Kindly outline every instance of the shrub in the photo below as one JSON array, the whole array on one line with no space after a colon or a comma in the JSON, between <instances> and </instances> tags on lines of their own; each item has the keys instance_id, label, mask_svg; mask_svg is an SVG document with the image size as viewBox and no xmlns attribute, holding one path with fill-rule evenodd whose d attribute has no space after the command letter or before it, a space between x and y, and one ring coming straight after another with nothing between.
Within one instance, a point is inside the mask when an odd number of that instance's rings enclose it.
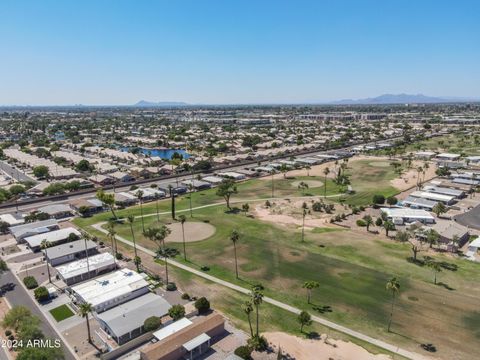
<instances>
[{"instance_id":1,"label":"shrub","mask_svg":"<svg viewBox=\"0 0 480 360\"><path fill-rule=\"evenodd\" d=\"M356 225L360 227L364 227L366 226L366 222L364 220L360 219L359 218L356 222Z\"/></svg>"},{"instance_id":2,"label":"shrub","mask_svg":"<svg viewBox=\"0 0 480 360\"><path fill-rule=\"evenodd\" d=\"M250 348L255 350L258 351L265 351L268 347L268 343L264 336L259 335L261 336L255 336L249 339L248 339L247 343Z\"/></svg>"},{"instance_id":3,"label":"shrub","mask_svg":"<svg viewBox=\"0 0 480 360\"><path fill-rule=\"evenodd\" d=\"M384 204L385 203L385 199L384 195L380 194L375 194L372 200L373 204L378 205Z\"/></svg>"},{"instance_id":4,"label":"shrub","mask_svg":"<svg viewBox=\"0 0 480 360\"><path fill-rule=\"evenodd\" d=\"M187 293L183 293L181 297L183 300L188 300L190 299L190 295Z\"/></svg>"},{"instance_id":5,"label":"shrub","mask_svg":"<svg viewBox=\"0 0 480 360\"><path fill-rule=\"evenodd\" d=\"M8 338L11 334L12 336L12 332L10 330L6 330L5 332L5 336Z\"/></svg>"},{"instance_id":6,"label":"shrub","mask_svg":"<svg viewBox=\"0 0 480 360\"><path fill-rule=\"evenodd\" d=\"M238 356L243 359L247 360L251 360L252 359L251 354L251 349L247 346L240 346L235 349L234 354Z\"/></svg>"},{"instance_id":7,"label":"shrub","mask_svg":"<svg viewBox=\"0 0 480 360\"><path fill-rule=\"evenodd\" d=\"M169 291L175 291L177 288L176 284L173 282L169 282L166 287L166 290Z\"/></svg>"},{"instance_id":8,"label":"shrub","mask_svg":"<svg viewBox=\"0 0 480 360\"><path fill-rule=\"evenodd\" d=\"M144 321L144 330L148 332L151 331L157 330L161 325L161 320L159 317L155 316L151 316Z\"/></svg>"},{"instance_id":9,"label":"shrub","mask_svg":"<svg viewBox=\"0 0 480 360\"><path fill-rule=\"evenodd\" d=\"M122 260L124 258L123 254L118 252L117 254L116 252L116 259L118 260Z\"/></svg>"},{"instance_id":10,"label":"shrub","mask_svg":"<svg viewBox=\"0 0 480 360\"><path fill-rule=\"evenodd\" d=\"M176 321L184 317L185 315L185 310L184 306L177 304L175 305L173 305L168 311L168 315L175 321Z\"/></svg>"},{"instance_id":11,"label":"shrub","mask_svg":"<svg viewBox=\"0 0 480 360\"><path fill-rule=\"evenodd\" d=\"M196 309L197 309L199 314L203 314L207 313L210 309L210 302L204 297L202 297L197 300L196 301L194 305Z\"/></svg>"},{"instance_id":12,"label":"shrub","mask_svg":"<svg viewBox=\"0 0 480 360\"><path fill-rule=\"evenodd\" d=\"M42 286L35 289L34 292L35 299L39 302L41 302L45 301L49 299L49 293L46 287Z\"/></svg>"},{"instance_id":13,"label":"shrub","mask_svg":"<svg viewBox=\"0 0 480 360\"><path fill-rule=\"evenodd\" d=\"M376 219L375 224L377 227L381 227L383 223L383 221L381 217L380 217Z\"/></svg>"},{"instance_id":14,"label":"shrub","mask_svg":"<svg viewBox=\"0 0 480 360\"><path fill-rule=\"evenodd\" d=\"M322 203L318 202L314 202L312 206L312 210L316 212L321 212L323 208L323 207Z\"/></svg>"},{"instance_id":15,"label":"shrub","mask_svg":"<svg viewBox=\"0 0 480 360\"><path fill-rule=\"evenodd\" d=\"M38 283L34 276L26 276L23 280L24 283L28 290L29 289L34 289L38 287Z\"/></svg>"}]
</instances>

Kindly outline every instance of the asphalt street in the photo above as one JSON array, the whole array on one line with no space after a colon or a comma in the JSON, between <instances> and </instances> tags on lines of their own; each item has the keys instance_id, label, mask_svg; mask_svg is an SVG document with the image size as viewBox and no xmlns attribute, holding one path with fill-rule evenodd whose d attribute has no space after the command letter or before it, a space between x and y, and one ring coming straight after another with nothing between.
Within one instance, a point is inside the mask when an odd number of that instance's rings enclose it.
<instances>
[{"instance_id":1,"label":"asphalt street","mask_svg":"<svg viewBox=\"0 0 480 360\"><path fill-rule=\"evenodd\" d=\"M30 309L33 314L41 319L41 328L46 337L54 339L59 339L58 335L34 302L33 300L21 284L19 284L17 279L9 270L1 275L1 284L12 282L12 283L16 284L15 289L6 293L5 296L9 302L13 306L24 306ZM65 357L66 360L75 360L75 358L66 346L63 346ZM0 356L5 356L4 352L0 352Z\"/></svg>"}]
</instances>

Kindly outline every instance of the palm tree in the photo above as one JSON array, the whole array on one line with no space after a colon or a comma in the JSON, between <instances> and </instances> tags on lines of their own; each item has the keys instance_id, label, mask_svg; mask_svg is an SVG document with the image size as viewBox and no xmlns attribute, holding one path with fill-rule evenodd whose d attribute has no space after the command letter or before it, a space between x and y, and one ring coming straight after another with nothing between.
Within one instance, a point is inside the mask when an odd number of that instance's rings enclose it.
<instances>
[{"instance_id":1,"label":"palm tree","mask_svg":"<svg viewBox=\"0 0 480 360\"><path fill-rule=\"evenodd\" d=\"M89 314L93 312L93 309L92 304L88 303L82 303L79 308L79 314L81 317L86 319L87 328L88 340L89 343L92 344L91 334L90 329L89 318Z\"/></svg>"},{"instance_id":2,"label":"palm tree","mask_svg":"<svg viewBox=\"0 0 480 360\"><path fill-rule=\"evenodd\" d=\"M127 218L128 224L129 222L132 237L133 241L134 253L134 258L135 260L138 256L137 254L136 241L135 234L133 228L134 217L133 215L129 215ZM135 264L137 265L137 273L139 270L139 264Z\"/></svg>"},{"instance_id":3,"label":"palm tree","mask_svg":"<svg viewBox=\"0 0 480 360\"><path fill-rule=\"evenodd\" d=\"M307 281L301 286L307 290L307 303L310 304L311 298L311 291L314 289L319 287L320 286L319 282L315 281Z\"/></svg>"},{"instance_id":4,"label":"palm tree","mask_svg":"<svg viewBox=\"0 0 480 360\"><path fill-rule=\"evenodd\" d=\"M392 277L386 284L386 290L391 291L392 295L391 309L389 322L388 325L387 331L390 332L391 325L393 316L394 305L395 301L395 296L400 290L400 284L396 278L397 277Z\"/></svg>"},{"instance_id":5,"label":"palm tree","mask_svg":"<svg viewBox=\"0 0 480 360\"><path fill-rule=\"evenodd\" d=\"M369 231L369 227L373 225L374 225L373 219L372 216L368 215L365 215L363 218L363 220L365 223L367 231Z\"/></svg>"},{"instance_id":6,"label":"palm tree","mask_svg":"<svg viewBox=\"0 0 480 360\"><path fill-rule=\"evenodd\" d=\"M190 183L187 185L189 192L189 197L190 217L193 217L192 202L192 198L194 190L192 183ZM193 173L192 174L193 176Z\"/></svg>"},{"instance_id":7,"label":"palm tree","mask_svg":"<svg viewBox=\"0 0 480 360\"><path fill-rule=\"evenodd\" d=\"M327 167L326 167L323 172L325 176L324 179L324 198L326 198L327 179L328 174L330 173L330 169Z\"/></svg>"},{"instance_id":8,"label":"palm tree","mask_svg":"<svg viewBox=\"0 0 480 360\"><path fill-rule=\"evenodd\" d=\"M166 284L167 286L169 282L168 277L168 262L167 260L168 256L165 244L165 239L171 232L171 230L164 225L162 225L159 229L155 236L156 241L161 242L163 245L164 259L165 266L166 280Z\"/></svg>"},{"instance_id":9,"label":"palm tree","mask_svg":"<svg viewBox=\"0 0 480 360\"><path fill-rule=\"evenodd\" d=\"M259 335L259 306L263 301L263 295L258 288L254 288L252 291L251 296L251 301L255 307L256 313L256 336L258 339Z\"/></svg>"},{"instance_id":10,"label":"palm tree","mask_svg":"<svg viewBox=\"0 0 480 360\"><path fill-rule=\"evenodd\" d=\"M271 172L271 177L272 175L271 182L271 190L272 194L271 197L274 198L274 178L275 170L272 169Z\"/></svg>"},{"instance_id":11,"label":"palm tree","mask_svg":"<svg viewBox=\"0 0 480 360\"><path fill-rule=\"evenodd\" d=\"M420 173L422 173L423 169L420 165L419 168L418 166L416 170L417 172L417 188L421 189L420 188L421 186L421 182Z\"/></svg>"},{"instance_id":12,"label":"palm tree","mask_svg":"<svg viewBox=\"0 0 480 360\"><path fill-rule=\"evenodd\" d=\"M107 232L108 230L107 238L110 239L111 243L112 250L112 254L114 258L115 266L116 264L117 249L116 242L116 237L115 224L113 221L109 221L107 225Z\"/></svg>"},{"instance_id":13,"label":"palm tree","mask_svg":"<svg viewBox=\"0 0 480 360\"><path fill-rule=\"evenodd\" d=\"M249 210L249 205L250 204L246 203L242 205L242 209L245 214L246 217Z\"/></svg>"},{"instance_id":14,"label":"palm tree","mask_svg":"<svg viewBox=\"0 0 480 360\"><path fill-rule=\"evenodd\" d=\"M184 258L185 262L187 260L186 249L185 239L184 224L186 222L186 218L185 215L180 215L179 218L180 224L181 222L182 232L183 244L184 254Z\"/></svg>"},{"instance_id":15,"label":"palm tree","mask_svg":"<svg viewBox=\"0 0 480 360\"><path fill-rule=\"evenodd\" d=\"M230 240L232 241L234 248L235 267L236 278L238 279L239 278L238 273L237 253L236 250L236 244L238 241L240 236L238 232L236 230L232 230L231 234L230 235Z\"/></svg>"},{"instance_id":16,"label":"palm tree","mask_svg":"<svg viewBox=\"0 0 480 360\"><path fill-rule=\"evenodd\" d=\"M307 209L304 207L302 211L302 233L301 242L304 242L304 233L305 217L307 213Z\"/></svg>"},{"instance_id":17,"label":"palm tree","mask_svg":"<svg viewBox=\"0 0 480 360\"><path fill-rule=\"evenodd\" d=\"M307 176L309 177L310 176L309 173L311 169L311 168L308 164L305 168L307 171Z\"/></svg>"},{"instance_id":18,"label":"palm tree","mask_svg":"<svg viewBox=\"0 0 480 360\"><path fill-rule=\"evenodd\" d=\"M246 313L248 320L250 331L251 337L253 337L254 336L253 331L251 320L251 314L253 311L253 306L251 301L246 301L242 306L242 310Z\"/></svg>"},{"instance_id":19,"label":"palm tree","mask_svg":"<svg viewBox=\"0 0 480 360\"><path fill-rule=\"evenodd\" d=\"M301 190L302 194L303 197L305 190L309 188L308 184L302 181L298 186L298 189Z\"/></svg>"},{"instance_id":20,"label":"palm tree","mask_svg":"<svg viewBox=\"0 0 480 360\"><path fill-rule=\"evenodd\" d=\"M50 244L46 239L41 242L41 249L43 249L45 253L46 264L49 281L50 284L51 282L51 276L49 266L48 254L47 252L48 246L49 248L51 244Z\"/></svg>"},{"instance_id":21,"label":"palm tree","mask_svg":"<svg viewBox=\"0 0 480 360\"><path fill-rule=\"evenodd\" d=\"M156 203L156 210L157 218L157 222L160 222L159 215L159 201L160 197L159 193L155 192L155 195L154 195ZM142 219L143 221L143 216Z\"/></svg>"},{"instance_id":22,"label":"palm tree","mask_svg":"<svg viewBox=\"0 0 480 360\"><path fill-rule=\"evenodd\" d=\"M427 262L427 266L431 268L433 270L434 274L434 283L436 286L437 282L437 273L441 272L442 270L440 263L433 260Z\"/></svg>"},{"instance_id":23,"label":"palm tree","mask_svg":"<svg viewBox=\"0 0 480 360\"><path fill-rule=\"evenodd\" d=\"M137 198L139 199L141 212L142 230L144 233L145 229L144 225L143 210L143 198L144 192L142 190L138 190L136 193Z\"/></svg>"}]
</instances>

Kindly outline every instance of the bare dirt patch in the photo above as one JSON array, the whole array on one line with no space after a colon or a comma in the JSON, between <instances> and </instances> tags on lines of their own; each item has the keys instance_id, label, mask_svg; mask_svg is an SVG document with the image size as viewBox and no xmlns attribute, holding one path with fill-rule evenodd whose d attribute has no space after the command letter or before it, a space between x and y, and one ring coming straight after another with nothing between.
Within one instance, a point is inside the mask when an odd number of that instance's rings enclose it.
<instances>
[{"instance_id":1,"label":"bare dirt patch","mask_svg":"<svg viewBox=\"0 0 480 360\"><path fill-rule=\"evenodd\" d=\"M321 335L321 339L315 340L305 339L284 333L280 332L268 332L264 334L268 341L277 352L279 344L282 352L297 360L308 360L312 359L321 360L330 360L328 359L343 360L351 359L360 360L387 360L392 358L390 356L382 354L375 355L370 353L359 345L341 340L336 340L329 338L325 335ZM267 359L264 354L253 353L254 359ZM271 358L276 358L276 354Z\"/></svg>"},{"instance_id":2,"label":"bare dirt patch","mask_svg":"<svg viewBox=\"0 0 480 360\"><path fill-rule=\"evenodd\" d=\"M407 171L401 175L401 177L391 180L390 183L391 185L401 191L407 190L407 189L411 188L416 185L419 176L421 181L424 182L433 178L436 177L435 170L436 172L436 167L433 163L429 163L429 168L425 170L425 174L422 173L418 174L416 169L421 166L424 167L425 162L417 161L412 162L412 168Z\"/></svg>"},{"instance_id":3,"label":"bare dirt patch","mask_svg":"<svg viewBox=\"0 0 480 360\"><path fill-rule=\"evenodd\" d=\"M320 181L316 180L305 180L301 181L296 181L292 182L291 186L295 188L297 188L302 182L308 185L309 188L318 188L324 185L324 183Z\"/></svg>"},{"instance_id":4,"label":"bare dirt patch","mask_svg":"<svg viewBox=\"0 0 480 360\"><path fill-rule=\"evenodd\" d=\"M215 233L216 229L213 225L207 223L201 222L184 222L185 242L192 242L204 240L210 237ZM165 240L168 242L182 242L183 240L181 223L178 222L167 225L171 232Z\"/></svg>"}]
</instances>

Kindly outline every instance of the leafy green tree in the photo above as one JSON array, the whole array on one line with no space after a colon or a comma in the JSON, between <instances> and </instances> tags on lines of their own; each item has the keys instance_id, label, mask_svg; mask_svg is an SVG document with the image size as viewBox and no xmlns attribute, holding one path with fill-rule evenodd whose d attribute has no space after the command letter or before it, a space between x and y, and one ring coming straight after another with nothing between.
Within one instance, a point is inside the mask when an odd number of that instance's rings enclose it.
<instances>
[{"instance_id":1,"label":"leafy green tree","mask_svg":"<svg viewBox=\"0 0 480 360\"><path fill-rule=\"evenodd\" d=\"M374 205L381 205L385 203L385 199L384 195L380 194L375 194L373 197L372 201Z\"/></svg>"},{"instance_id":2,"label":"leafy green tree","mask_svg":"<svg viewBox=\"0 0 480 360\"><path fill-rule=\"evenodd\" d=\"M105 206L109 208L112 213L113 217L118 220L114 207L115 209L115 198L114 194L110 193L106 193L103 189L99 189L96 194L96 198L101 201L104 205Z\"/></svg>"},{"instance_id":3,"label":"leafy green tree","mask_svg":"<svg viewBox=\"0 0 480 360\"><path fill-rule=\"evenodd\" d=\"M49 178L49 168L43 165L40 165L33 168L33 174L39 179L44 179Z\"/></svg>"},{"instance_id":4,"label":"leafy green tree","mask_svg":"<svg viewBox=\"0 0 480 360\"><path fill-rule=\"evenodd\" d=\"M37 287L34 291L34 295L35 299L39 302L42 302L48 300L50 296L48 290L43 286L39 287Z\"/></svg>"},{"instance_id":5,"label":"leafy green tree","mask_svg":"<svg viewBox=\"0 0 480 360\"><path fill-rule=\"evenodd\" d=\"M303 330L304 326L308 326L312 324L312 321L311 316L308 312L304 311L303 311L298 315L297 319L301 326L300 330L303 334Z\"/></svg>"},{"instance_id":6,"label":"leafy green tree","mask_svg":"<svg viewBox=\"0 0 480 360\"><path fill-rule=\"evenodd\" d=\"M168 315L175 321L176 321L184 317L185 315L185 307L179 304L175 304L177 305L173 305L168 311Z\"/></svg>"},{"instance_id":7,"label":"leafy green tree","mask_svg":"<svg viewBox=\"0 0 480 360\"><path fill-rule=\"evenodd\" d=\"M93 169L93 167L88 160L84 159L82 159L77 163L75 167L77 171L84 172L91 172Z\"/></svg>"},{"instance_id":8,"label":"leafy green tree","mask_svg":"<svg viewBox=\"0 0 480 360\"><path fill-rule=\"evenodd\" d=\"M439 216L447 212L447 208L446 207L442 202L438 202L433 206L432 211L433 212L435 213L437 217L441 217Z\"/></svg>"},{"instance_id":9,"label":"leafy green tree","mask_svg":"<svg viewBox=\"0 0 480 360\"><path fill-rule=\"evenodd\" d=\"M246 203L242 205L242 209L245 214L246 217L249 210L249 208L250 208L248 203Z\"/></svg>"},{"instance_id":10,"label":"leafy green tree","mask_svg":"<svg viewBox=\"0 0 480 360\"><path fill-rule=\"evenodd\" d=\"M24 347L19 353L16 359L19 360L63 360L64 358L63 352L61 347L58 348L54 347Z\"/></svg>"},{"instance_id":11,"label":"leafy green tree","mask_svg":"<svg viewBox=\"0 0 480 360\"><path fill-rule=\"evenodd\" d=\"M219 196L223 197L226 202L226 207L227 205L228 210L231 210L230 203L230 199L233 194L237 194L237 188L233 179L225 179L220 184L217 189L217 193L216 191L217 196Z\"/></svg>"},{"instance_id":12,"label":"leafy green tree","mask_svg":"<svg viewBox=\"0 0 480 360\"><path fill-rule=\"evenodd\" d=\"M383 227L385 230L387 238L389 236L389 232L395 230L395 226L393 222L389 220L385 220L383 224Z\"/></svg>"},{"instance_id":13,"label":"leafy green tree","mask_svg":"<svg viewBox=\"0 0 480 360\"><path fill-rule=\"evenodd\" d=\"M437 274L441 272L442 271L442 267L440 263L432 259L426 262L428 267L434 272L434 283L436 286L437 282Z\"/></svg>"},{"instance_id":14,"label":"leafy green tree","mask_svg":"<svg viewBox=\"0 0 480 360\"><path fill-rule=\"evenodd\" d=\"M147 332L153 331L158 329L161 325L161 318L156 316L150 316L152 317L148 317L144 322L144 330Z\"/></svg>"},{"instance_id":15,"label":"leafy green tree","mask_svg":"<svg viewBox=\"0 0 480 360\"><path fill-rule=\"evenodd\" d=\"M203 314L207 313L210 309L210 303L205 297L201 297L195 301L194 305L197 310L199 314Z\"/></svg>"},{"instance_id":16,"label":"leafy green tree","mask_svg":"<svg viewBox=\"0 0 480 360\"><path fill-rule=\"evenodd\" d=\"M3 319L2 324L4 328L9 328L17 331L22 323L26 323L31 321L33 316L32 315L31 310L24 306L13 306L5 315Z\"/></svg>"},{"instance_id":17,"label":"leafy green tree","mask_svg":"<svg viewBox=\"0 0 480 360\"><path fill-rule=\"evenodd\" d=\"M391 196L387 198L386 201L389 206L392 206L397 204L398 200L396 197L392 196Z\"/></svg>"}]
</instances>

